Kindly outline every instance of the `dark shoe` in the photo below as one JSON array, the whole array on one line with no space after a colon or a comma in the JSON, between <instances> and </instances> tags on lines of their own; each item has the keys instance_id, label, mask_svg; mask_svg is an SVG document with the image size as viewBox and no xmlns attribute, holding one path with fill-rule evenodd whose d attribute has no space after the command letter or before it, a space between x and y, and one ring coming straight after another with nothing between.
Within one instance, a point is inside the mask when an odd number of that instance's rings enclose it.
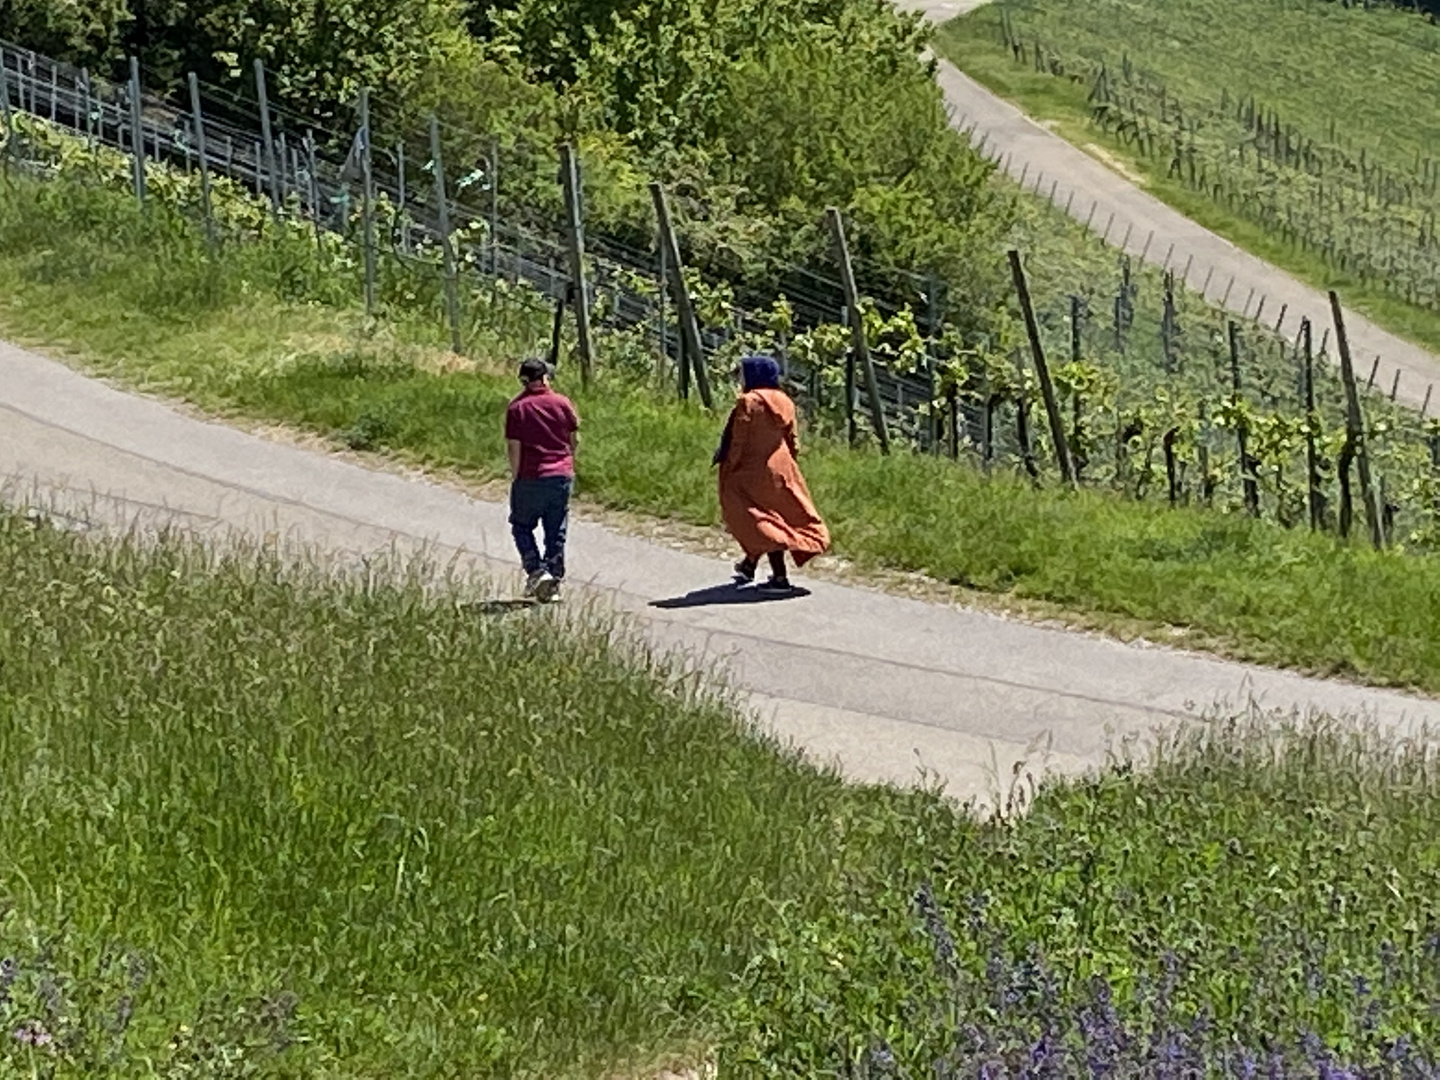
<instances>
[{"instance_id":1,"label":"dark shoe","mask_svg":"<svg viewBox=\"0 0 1440 1080\"><path fill-rule=\"evenodd\" d=\"M737 579L744 582L753 582L757 569L757 565L756 561L746 558L739 561L734 564L734 572Z\"/></svg>"},{"instance_id":2,"label":"dark shoe","mask_svg":"<svg viewBox=\"0 0 1440 1080\"><path fill-rule=\"evenodd\" d=\"M773 576L766 581L757 586L758 590L766 593L787 594L793 591L793 586L787 577Z\"/></svg>"}]
</instances>

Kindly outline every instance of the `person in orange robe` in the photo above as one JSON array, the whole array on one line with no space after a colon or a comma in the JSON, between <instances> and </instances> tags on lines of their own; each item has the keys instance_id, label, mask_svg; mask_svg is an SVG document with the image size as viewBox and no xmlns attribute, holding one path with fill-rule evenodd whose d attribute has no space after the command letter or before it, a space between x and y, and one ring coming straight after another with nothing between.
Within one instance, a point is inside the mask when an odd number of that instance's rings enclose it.
<instances>
[{"instance_id":1,"label":"person in orange robe","mask_svg":"<svg viewBox=\"0 0 1440 1080\"><path fill-rule=\"evenodd\" d=\"M808 488L797 464L798 445L794 404L780 386L780 366L771 357L755 356L741 360L742 390L730 415L714 460L719 466L719 497L724 523L745 554L734 570L742 581L753 581L760 557L768 557L773 576L759 587L768 591L786 591L791 588L784 559L787 551L798 568L830 547L829 531L815 508Z\"/></svg>"}]
</instances>

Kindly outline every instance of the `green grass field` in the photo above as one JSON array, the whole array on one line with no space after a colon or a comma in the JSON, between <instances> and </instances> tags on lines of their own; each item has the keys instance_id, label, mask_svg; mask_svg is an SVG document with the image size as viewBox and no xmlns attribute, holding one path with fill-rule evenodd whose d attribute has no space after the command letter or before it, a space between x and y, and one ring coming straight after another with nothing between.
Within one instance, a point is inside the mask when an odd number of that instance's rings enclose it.
<instances>
[{"instance_id":1,"label":"green grass field","mask_svg":"<svg viewBox=\"0 0 1440 1080\"><path fill-rule=\"evenodd\" d=\"M1408 265L1420 274L1434 243L1413 252L1416 232L1426 234L1438 174L1434 156L1440 121L1432 88L1440 78L1440 29L1409 13L1312 2L1219 4L1213 0L1189 0L1164 6L1092 0L1065 4L1035 1L985 6L940 28L937 44L947 57L996 92L1016 102L1079 146L1094 145L1141 177L1149 191L1200 223L1316 286L1339 288L1348 303L1395 331L1430 347L1440 347L1440 312L1381 286L1376 274L1410 282ZM1105 64L1117 80L1127 61L1138 76L1121 94L1137 100L1142 112L1157 109L1154 86L1164 84L1172 121L1152 120L1167 147L1176 107L1202 126L1194 137L1206 162L1235 198L1217 199L1169 174L1169 153L1154 158L1090 121L1091 65ZM1324 182L1304 169L1277 164L1262 177L1240 160L1239 146L1250 138L1218 109L1223 95L1231 104L1254 96L1260 106L1277 113L1283 125L1347 166L1324 169ZM1037 41L1081 76L1080 83L1037 71L1033 62L1017 63L1002 43L1002 12L1029 48ZM1370 267L1343 267L1298 241L1289 225L1297 216L1313 223L1312 234L1342 243L1352 258ZM1411 187L1415 209L1379 199L1378 171ZM1433 299L1433 280L1409 283Z\"/></svg>"},{"instance_id":2,"label":"green grass field","mask_svg":"<svg viewBox=\"0 0 1440 1080\"><path fill-rule=\"evenodd\" d=\"M1230 513L1168 507L1096 491L1038 490L1005 470L988 479L969 465L907 454L884 458L816 439L804 465L835 535L838 552L862 566L921 572L944 582L1051 603L1106 624L1148 627L1173 640L1168 627L1184 628L1192 642L1255 660L1392 684L1440 690L1440 640L1433 632L1440 560L1370 551ZM507 367L435 374L424 367L435 325L400 323L375 333L349 308L283 301L278 291L295 276L284 241L239 249L226 264L208 263L196 231L156 211L147 220L119 196L42 188L47 214L22 201L0 201L0 326L7 334L67 348L92 370L186 399L213 411L277 421L485 480L501 476L505 468L497 418L514 382ZM620 371L577 398L588 427L579 484L584 497L605 506L709 525L718 519L709 460L721 419L666 401ZM79 215L66 223L64 201L74 198L103 228Z\"/></svg>"},{"instance_id":3,"label":"green grass field","mask_svg":"<svg viewBox=\"0 0 1440 1080\"><path fill-rule=\"evenodd\" d=\"M505 1076L566 1074L680 1049L708 1033L707 1002L751 952L773 903L819 912L848 854L867 847L864 831L846 839L872 800L744 735L744 723L685 672L631 650L606 622L577 615L522 619L484 613L482 587L439 593L401 572L392 584L332 583L319 567L175 545L94 545L1 512L0 547L7 570L0 588L0 806L0 954L18 963L19 981L0 995L0 1059L9 1075L50 1075L51 1058L10 1037L26 1020L41 1023L72 1076Z\"/></svg>"},{"instance_id":4,"label":"green grass field","mask_svg":"<svg viewBox=\"0 0 1440 1080\"><path fill-rule=\"evenodd\" d=\"M1239 1075L1240 1055L1288 1062L1284 1075L1314 1075L1318 1064L1417 1068L1435 1060L1440 869L1432 841L1440 805L1433 756L1325 726L1266 735L1257 721L1200 729L1171 741L1155 767L1042 790L1022 819L980 823L928 794L850 787L765 743L703 678L647 655L601 617L544 610L497 615L468 602L485 589L434 585L422 566L358 578L252 551L76 535L0 512L0 1072L15 1077L649 1077L648 1062L718 1059L726 1077L829 1076L871 1061L870 1074L978 1076L984 1063L1044 1060L1066 1077L1097 1052L1143 1076L1178 1060Z\"/></svg>"}]
</instances>

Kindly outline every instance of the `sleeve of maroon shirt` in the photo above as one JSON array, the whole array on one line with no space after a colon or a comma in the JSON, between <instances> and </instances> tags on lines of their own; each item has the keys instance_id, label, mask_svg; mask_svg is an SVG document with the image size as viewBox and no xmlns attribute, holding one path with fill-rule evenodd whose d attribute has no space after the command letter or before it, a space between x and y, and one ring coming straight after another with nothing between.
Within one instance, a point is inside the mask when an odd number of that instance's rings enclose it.
<instances>
[{"instance_id":1,"label":"sleeve of maroon shirt","mask_svg":"<svg viewBox=\"0 0 1440 1080\"><path fill-rule=\"evenodd\" d=\"M517 406L515 402L511 402L507 408L505 422L505 439L510 440L519 440L520 436L519 427L520 426Z\"/></svg>"}]
</instances>

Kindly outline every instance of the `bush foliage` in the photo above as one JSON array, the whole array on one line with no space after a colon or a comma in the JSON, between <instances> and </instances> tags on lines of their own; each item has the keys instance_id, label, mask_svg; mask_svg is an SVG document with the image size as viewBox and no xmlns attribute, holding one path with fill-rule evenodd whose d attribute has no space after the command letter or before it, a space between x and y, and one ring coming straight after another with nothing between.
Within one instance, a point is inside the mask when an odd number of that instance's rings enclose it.
<instances>
[{"instance_id":1,"label":"bush foliage","mask_svg":"<svg viewBox=\"0 0 1440 1080\"><path fill-rule=\"evenodd\" d=\"M426 113L437 111L456 140L466 131L547 150L559 136L578 137L584 146L593 225L648 236L652 228L643 182L656 177L677 187L683 217L705 219L704 237L751 270L768 262L828 259L828 242L818 223L829 203L854 211L861 255L944 275L973 295L980 247L998 235L1008 218L985 183L990 170L949 127L941 94L920 54L927 36L918 18L897 15L886 0L727 0L702 6L674 0L628 0L572 4L549 0L350 0L318 6L309 0L113 1L85 8L59 0L27 0L0 11L0 35L71 61L120 70L127 53L140 56L149 88L177 90L187 70L251 100L253 60L263 59L276 106L339 134L352 127L358 90L373 87L385 139L420 136ZM448 158L474 159L473 141Z\"/></svg>"}]
</instances>

